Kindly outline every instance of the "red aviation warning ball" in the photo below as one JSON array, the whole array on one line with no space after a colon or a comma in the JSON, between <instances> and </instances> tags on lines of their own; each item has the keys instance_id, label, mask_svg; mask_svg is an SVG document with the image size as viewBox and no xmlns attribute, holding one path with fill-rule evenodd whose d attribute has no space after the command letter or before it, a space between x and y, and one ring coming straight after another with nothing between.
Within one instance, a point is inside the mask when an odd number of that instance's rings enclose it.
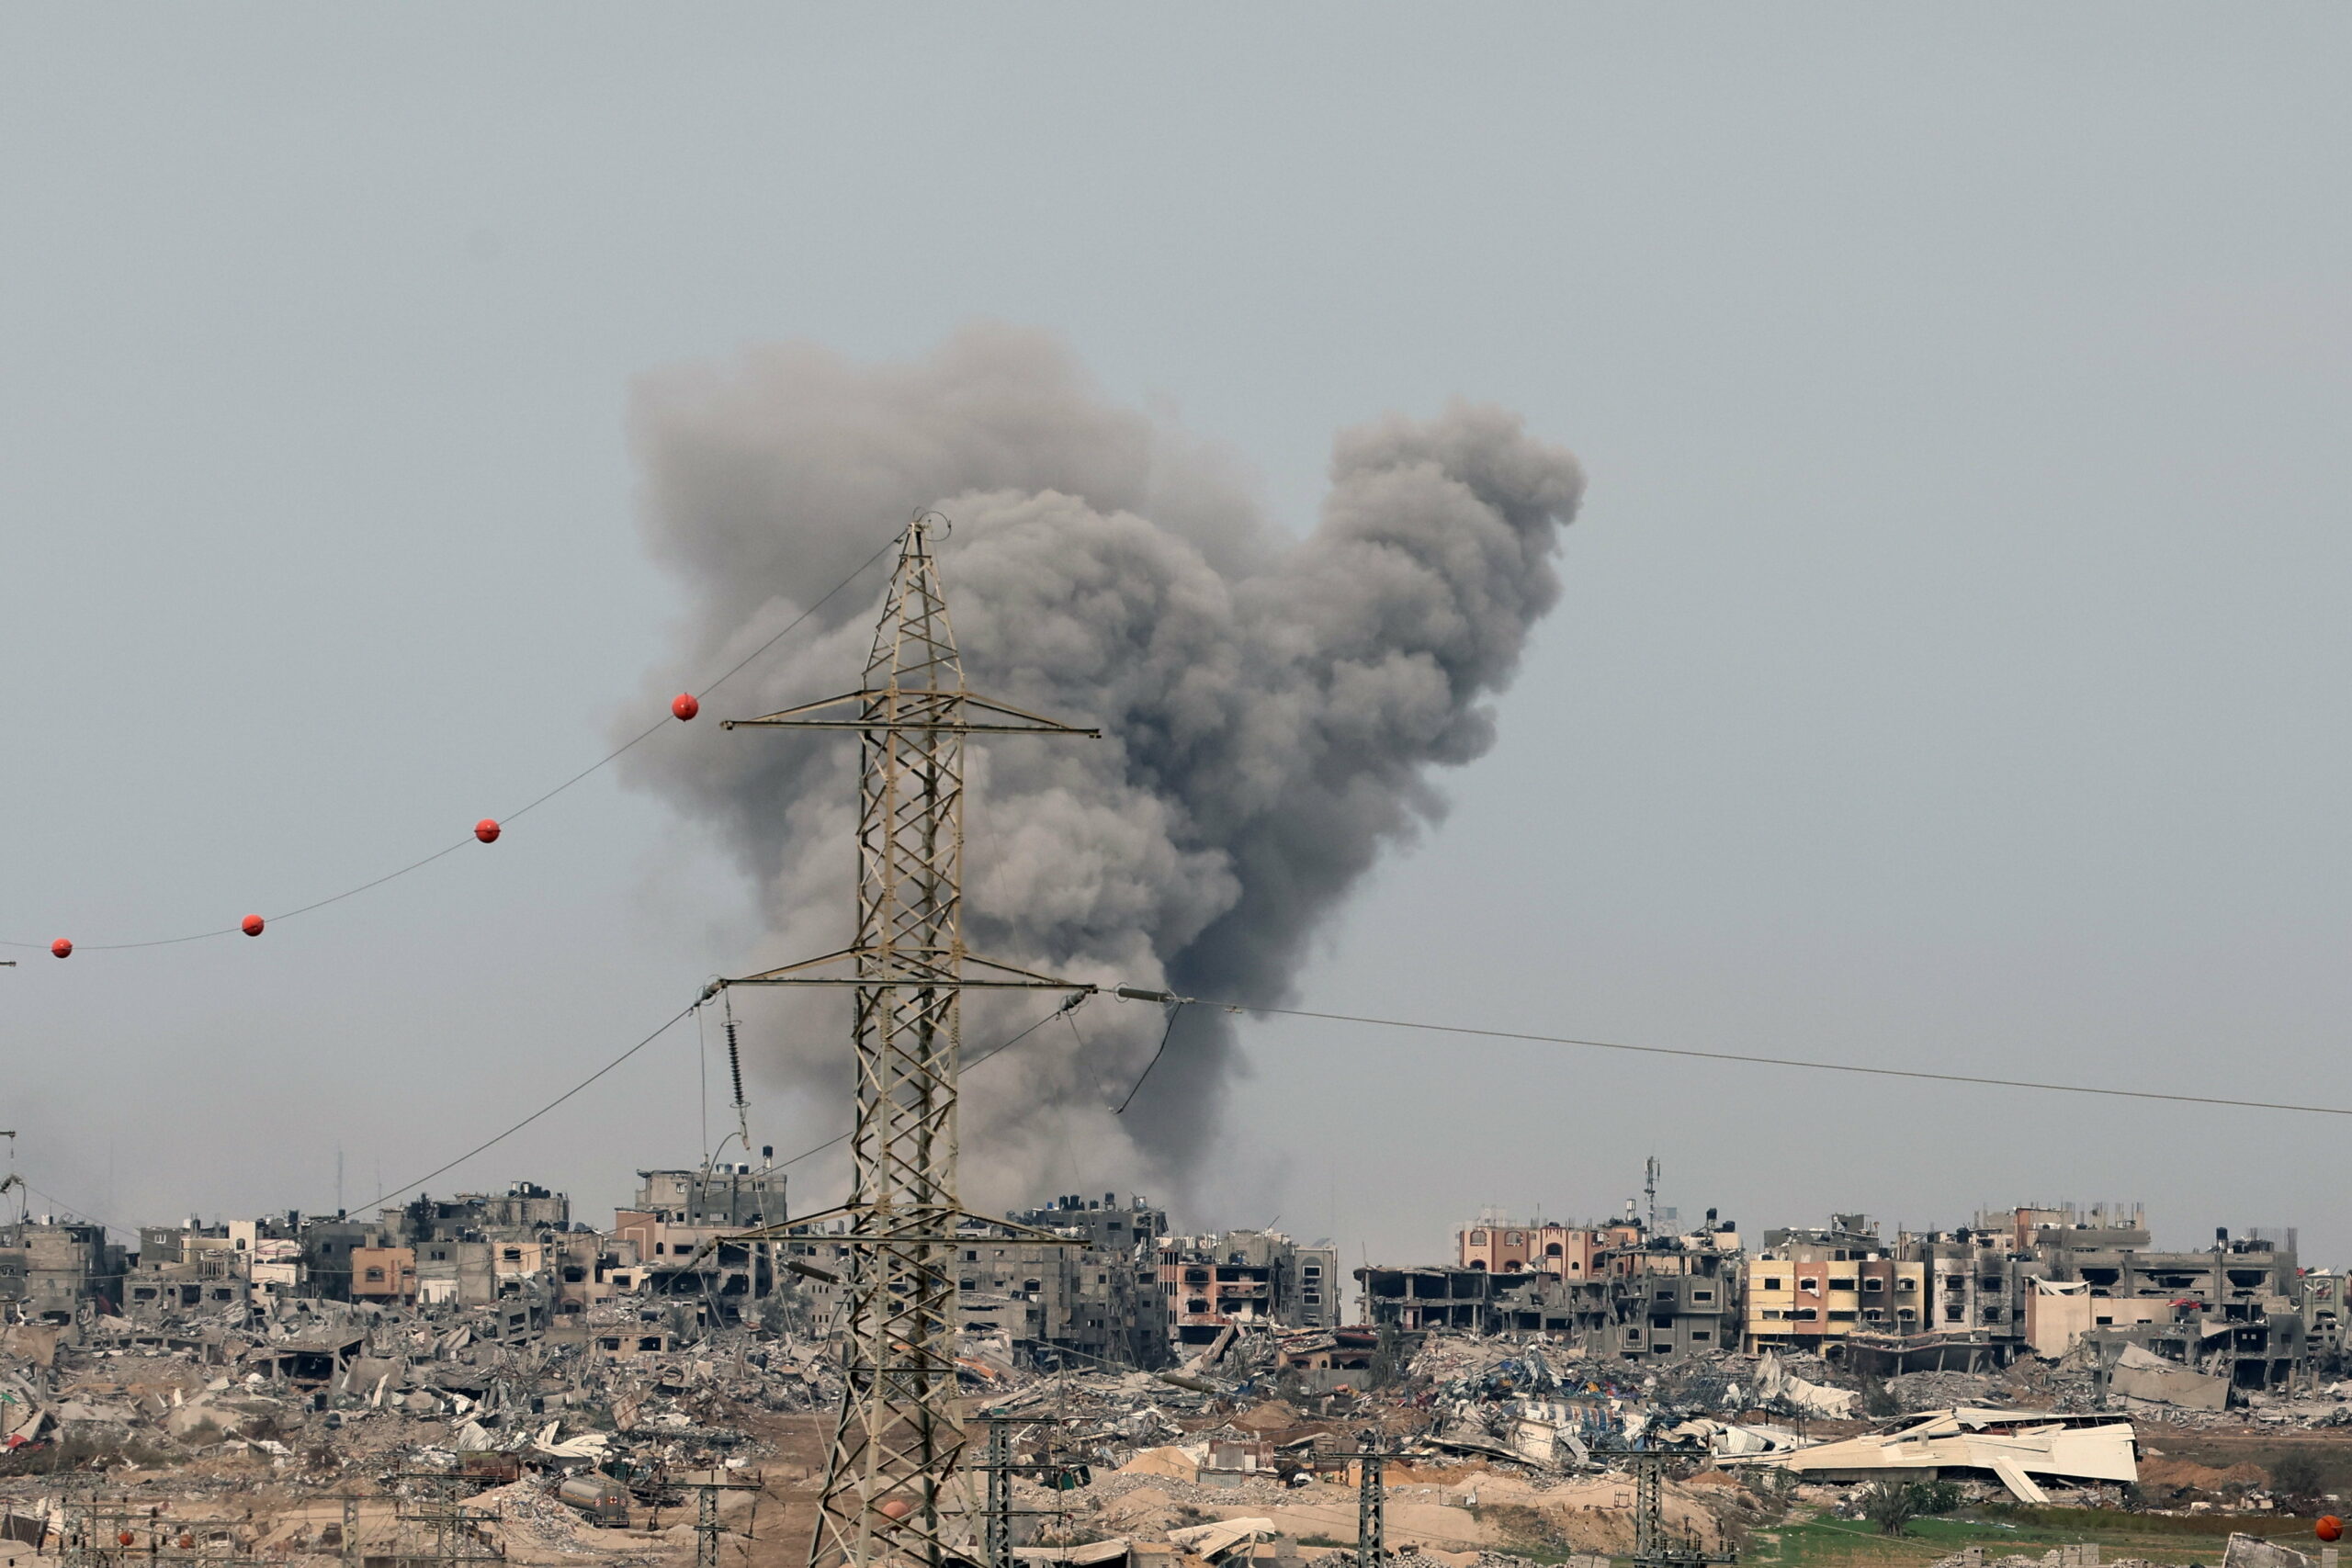
<instances>
[{"instance_id":1,"label":"red aviation warning ball","mask_svg":"<svg viewBox=\"0 0 2352 1568\"><path fill-rule=\"evenodd\" d=\"M671 709L676 718L682 721L689 721L695 718L699 711L699 701L691 694L682 693L673 699Z\"/></svg>"},{"instance_id":2,"label":"red aviation warning ball","mask_svg":"<svg viewBox=\"0 0 2352 1568\"><path fill-rule=\"evenodd\" d=\"M485 818L477 823L474 828L474 835L481 843L488 844L496 841L502 831L500 825L495 819Z\"/></svg>"},{"instance_id":3,"label":"red aviation warning ball","mask_svg":"<svg viewBox=\"0 0 2352 1568\"><path fill-rule=\"evenodd\" d=\"M69 957L74 950L74 943L69 940L61 938L52 942L50 950L55 957L62 959Z\"/></svg>"},{"instance_id":4,"label":"red aviation warning ball","mask_svg":"<svg viewBox=\"0 0 2352 1568\"><path fill-rule=\"evenodd\" d=\"M265 919L257 914L249 914L243 919L240 929L249 937L258 937L266 928Z\"/></svg>"},{"instance_id":5,"label":"red aviation warning ball","mask_svg":"<svg viewBox=\"0 0 2352 1568\"><path fill-rule=\"evenodd\" d=\"M2343 1519L2332 1515L2321 1517L2315 1523L2315 1534L2321 1541L2333 1542L2338 1540L2344 1533Z\"/></svg>"}]
</instances>

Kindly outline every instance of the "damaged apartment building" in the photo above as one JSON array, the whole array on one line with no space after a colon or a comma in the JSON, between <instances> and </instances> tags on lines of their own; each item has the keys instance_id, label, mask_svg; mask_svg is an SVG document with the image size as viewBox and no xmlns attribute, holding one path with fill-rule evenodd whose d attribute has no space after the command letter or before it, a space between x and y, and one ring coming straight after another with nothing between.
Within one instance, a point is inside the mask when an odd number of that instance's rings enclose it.
<instances>
[{"instance_id":1,"label":"damaged apartment building","mask_svg":"<svg viewBox=\"0 0 2352 1568\"><path fill-rule=\"evenodd\" d=\"M1745 1263L1746 1299L1743 1348L1752 1353L1774 1349L1817 1354L1841 1348L1858 1336L1917 1334L1930 1311L1928 1265L1921 1257L1897 1258L1898 1249L1881 1238L1876 1223L1861 1214L1836 1215L1826 1228L1767 1231L1762 1248Z\"/></svg>"},{"instance_id":2,"label":"damaged apartment building","mask_svg":"<svg viewBox=\"0 0 2352 1568\"><path fill-rule=\"evenodd\" d=\"M1099 1199L1060 1194L1043 1206L1006 1213L1012 1226L1055 1235L1080 1245L1011 1240L977 1234L960 1242L956 1263L959 1315L965 1326L980 1334L999 1334L1037 1365L1159 1367L1166 1362L1155 1251L1169 1224L1166 1213L1136 1195L1123 1204L1110 1192Z\"/></svg>"},{"instance_id":3,"label":"damaged apartment building","mask_svg":"<svg viewBox=\"0 0 2352 1568\"><path fill-rule=\"evenodd\" d=\"M2234 1241L2222 1232L2211 1250L2156 1250L2140 1206L2026 1207L1979 1214L1973 1226L1882 1239L1877 1224L1860 1215L1838 1215L1823 1230L1769 1233L1764 1249L1748 1261L1747 1348L1811 1351L1875 1374L1990 1369L2029 1353L2054 1359L2086 1340L2114 1355L2125 1344L2248 1391L2283 1387L2305 1354L2305 1332L2315 1322L2334 1328L2330 1276L2307 1285L2297 1266L2292 1231L2283 1246L2253 1235Z\"/></svg>"},{"instance_id":4,"label":"damaged apartment building","mask_svg":"<svg viewBox=\"0 0 2352 1568\"><path fill-rule=\"evenodd\" d=\"M94 1224L64 1223L47 1217L0 1225L0 1309L28 1322L70 1323L85 1301L117 1305L122 1301L126 1261L125 1249L107 1241L105 1227Z\"/></svg>"},{"instance_id":5,"label":"damaged apartment building","mask_svg":"<svg viewBox=\"0 0 2352 1568\"><path fill-rule=\"evenodd\" d=\"M447 1200L424 1196L364 1220L344 1215L307 1217L295 1210L257 1219L141 1227L136 1262L128 1276L123 1300L129 1309L180 1310L239 1305L264 1292L281 1297L408 1304L517 1305L528 1320L543 1325L554 1307L550 1263L571 1235L568 1199L534 1184L520 1181L503 1194L461 1194Z\"/></svg>"},{"instance_id":6,"label":"damaged apartment building","mask_svg":"<svg viewBox=\"0 0 2352 1568\"><path fill-rule=\"evenodd\" d=\"M1161 1318L1168 1343L1178 1359L1188 1358L1224 1337L1227 1331L1274 1327L1326 1330L1341 1322L1337 1247L1328 1241L1304 1246L1283 1233L1268 1229L1165 1237L1157 1246L1157 1267Z\"/></svg>"},{"instance_id":7,"label":"damaged apartment building","mask_svg":"<svg viewBox=\"0 0 2352 1568\"><path fill-rule=\"evenodd\" d=\"M1737 1227L1714 1216L1688 1232L1624 1219L1581 1225L1488 1215L1458 1229L1451 1264L1357 1269L1363 1322L1405 1332L1448 1329L1488 1335L1541 1335L1590 1354L1654 1360L1732 1349L1818 1355L1874 1375L1993 1370L2026 1353L2054 1359L2087 1343L2114 1366L2127 1346L2143 1372L2153 1359L2239 1391L2284 1388L2301 1369L2342 1368L2347 1280L2334 1272L2300 1270L2294 1239L2219 1234L2210 1249L2156 1250L2140 1207L2022 1207L1980 1213L1971 1226L1888 1236L1866 1214L1837 1214L1824 1227L1770 1230L1753 1253L1743 1251Z\"/></svg>"},{"instance_id":8,"label":"damaged apartment building","mask_svg":"<svg viewBox=\"0 0 2352 1568\"><path fill-rule=\"evenodd\" d=\"M975 1225L959 1242L956 1264L959 1322L969 1333L1000 1338L1009 1351L1035 1364L1157 1369L1189 1357L1232 1331L1330 1328L1340 1321L1336 1248L1327 1242L1306 1246L1271 1229L1171 1236L1167 1213L1136 1195L1124 1202L1113 1192L1099 1199L1060 1194L1042 1206L1006 1213L1012 1226L1066 1238L1059 1242L989 1234ZM794 1235L788 1251L798 1321L820 1330L838 1314L849 1248L832 1235Z\"/></svg>"},{"instance_id":9,"label":"damaged apartment building","mask_svg":"<svg viewBox=\"0 0 2352 1568\"><path fill-rule=\"evenodd\" d=\"M2339 1280L2329 1274L2308 1280L2298 1266L2296 1231L2288 1229L2282 1243L2254 1233L2236 1237L2218 1229L2211 1247L2187 1251L2155 1251L2136 1207L2128 1217L2098 1213L2096 1224L2077 1222L2065 1211L2018 1210L2018 1235L2030 1237L2045 1281L2030 1299L2028 1332L2036 1354L2059 1354L2084 1339L2110 1355L2127 1344L2248 1392L2285 1388L2307 1356L2307 1329L2317 1315L2306 1293L2316 1287L2322 1305L2335 1301ZM2319 1320L2334 1328L2333 1315Z\"/></svg>"},{"instance_id":10,"label":"damaged apartment building","mask_svg":"<svg viewBox=\"0 0 2352 1568\"><path fill-rule=\"evenodd\" d=\"M1740 1237L1736 1224L1710 1210L1702 1226L1679 1235L1634 1219L1581 1226L1536 1220L1523 1224L1492 1213L1456 1230L1456 1258L1451 1266L1358 1269L1363 1318L1372 1325L1408 1331L1446 1327L1485 1334L1540 1333L1593 1354L1636 1360L1704 1354L1736 1347L1740 1322Z\"/></svg>"},{"instance_id":11,"label":"damaged apartment building","mask_svg":"<svg viewBox=\"0 0 2352 1568\"><path fill-rule=\"evenodd\" d=\"M1114 1194L1090 1200L1067 1196L1006 1216L1019 1226L1062 1239L1027 1239L968 1222L958 1228L952 1258L958 1327L1042 1366L1159 1366L1151 1337L1138 1337L1138 1329L1157 1317L1158 1297L1148 1280L1148 1246L1167 1225L1167 1215L1137 1197L1123 1206ZM808 1333L832 1333L842 1325L852 1257L838 1219L824 1227L795 1228L783 1248L789 1322Z\"/></svg>"},{"instance_id":12,"label":"damaged apartment building","mask_svg":"<svg viewBox=\"0 0 2352 1568\"><path fill-rule=\"evenodd\" d=\"M762 1149L762 1164L736 1163L700 1168L640 1170L635 1207L617 1211L611 1242L594 1263L575 1262L595 1294L594 1276L599 1270L613 1291L639 1290L650 1295L693 1301L721 1321L738 1321L751 1306L770 1297L777 1289L777 1243L731 1239L786 1218L786 1176L773 1164L773 1147Z\"/></svg>"},{"instance_id":13,"label":"damaged apartment building","mask_svg":"<svg viewBox=\"0 0 2352 1568\"><path fill-rule=\"evenodd\" d=\"M1114 1193L1097 1200L1060 1194L1043 1206L1006 1213L1012 1227L1046 1235L1029 1240L970 1223L960 1228L953 1257L959 1328L999 1343L1005 1354L1041 1366L1155 1368L1166 1363L1153 1250L1167 1227L1167 1214L1138 1195L1122 1205ZM824 1230L795 1231L784 1248L787 1288L793 1301L792 1321L820 1335L839 1327L852 1256L836 1224Z\"/></svg>"}]
</instances>

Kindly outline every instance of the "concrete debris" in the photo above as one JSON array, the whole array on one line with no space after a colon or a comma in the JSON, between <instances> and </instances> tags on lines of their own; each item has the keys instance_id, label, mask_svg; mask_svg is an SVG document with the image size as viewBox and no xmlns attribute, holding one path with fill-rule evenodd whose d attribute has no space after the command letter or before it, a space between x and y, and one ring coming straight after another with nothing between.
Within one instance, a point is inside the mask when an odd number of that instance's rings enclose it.
<instances>
[{"instance_id":1,"label":"concrete debris","mask_svg":"<svg viewBox=\"0 0 2352 1568\"><path fill-rule=\"evenodd\" d=\"M2315 1568L2316 1559L2311 1555L2276 1542L2241 1532L2230 1535L2223 1558L2222 1568Z\"/></svg>"},{"instance_id":2,"label":"concrete debris","mask_svg":"<svg viewBox=\"0 0 2352 1568\"><path fill-rule=\"evenodd\" d=\"M1767 1351L1758 1362L1756 1384L1757 1403L1763 1407L1784 1405L1800 1414L1829 1419L1849 1419L1860 1413L1860 1395L1857 1393L1814 1382L1790 1372L1778 1354Z\"/></svg>"},{"instance_id":3,"label":"concrete debris","mask_svg":"<svg viewBox=\"0 0 2352 1568\"><path fill-rule=\"evenodd\" d=\"M2128 1418L2110 1416L2057 1416L2046 1412L1958 1409L1905 1418L1868 1436L1803 1446L1786 1451L1724 1458L1726 1463L1775 1468L1800 1475L1863 1480L1891 1473L1929 1479L1955 1473L1992 1474L2020 1502L2039 1506L2051 1501L2036 1478L2132 1483L2138 1477L2134 1428Z\"/></svg>"},{"instance_id":4,"label":"concrete debris","mask_svg":"<svg viewBox=\"0 0 2352 1568\"><path fill-rule=\"evenodd\" d=\"M1167 1531L1168 1541L1209 1562L1220 1562L1229 1554L1277 1531L1273 1519L1258 1517L1246 1517Z\"/></svg>"},{"instance_id":5,"label":"concrete debris","mask_svg":"<svg viewBox=\"0 0 2352 1568\"><path fill-rule=\"evenodd\" d=\"M2288 1273L2293 1248L2243 1239L2200 1258L2149 1252L2125 1217L2021 1211L2009 1230L1883 1240L1860 1215L1817 1232L1772 1232L1752 1255L1728 1221L1674 1235L1642 1224L1464 1227L1455 1266L1365 1270L1367 1325L1341 1325L1334 1249L1266 1230L1173 1236L1157 1208L1069 1196L1012 1216L1076 1247L971 1235L959 1247L956 1369L967 1416L1046 1418L1013 1424L1016 1559L1035 1568L1296 1568L1353 1539L1367 1441L1385 1455L1389 1552L1452 1568L1599 1562L1633 1550L1635 1465L1665 1453L1660 1529L1704 1551L1804 1508L1859 1522L1869 1481L1934 1476L1975 1503L2222 1509L2214 1532L2289 1503L2260 1463L2194 1462L2144 1443L2352 1428L2352 1387L2314 1374L2335 1318L2314 1315L2308 1339L2279 1327L2281 1291L2335 1292L2335 1276ZM12 1239L42 1267L13 1298L0 1235L0 1534L38 1544L91 1526L91 1481L220 1529L234 1551L327 1563L352 1497L364 1557L394 1557L447 1476L487 1540L531 1568L570 1560L684 1568L699 1500L680 1478L773 1472L805 1512L835 1403L847 1243L831 1232L740 1235L782 1208L781 1173L746 1165L728 1172L652 1171L611 1233L570 1226L566 1201L537 1187L412 1204L368 1221L277 1219L147 1231L135 1259L93 1227L20 1224ZM1904 1309L1934 1309L1935 1332L1897 1333ZM2235 1568L2307 1568L2247 1548Z\"/></svg>"},{"instance_id":6,"label":"concrete debris","mask_svg":"<svg viewBox=\"0 0 2352 1568\"><path fill-rule=\"evenodd\" d=\"M2135 1344L2121 1344L2107 1372L2109 1389L2123 1398L2219 1413L2226 1408L2231 1386L2226 1377L2197 1371L2157 1356Z\"/></svg>"}]
</instances>

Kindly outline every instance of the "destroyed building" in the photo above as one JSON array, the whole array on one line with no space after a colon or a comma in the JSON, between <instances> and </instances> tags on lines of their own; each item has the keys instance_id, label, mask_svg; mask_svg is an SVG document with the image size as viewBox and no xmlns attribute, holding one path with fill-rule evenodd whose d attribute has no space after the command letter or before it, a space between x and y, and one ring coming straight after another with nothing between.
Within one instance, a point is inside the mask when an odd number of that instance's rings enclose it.
<instances>
[{"instance_id":1,"label":"destroyed building","mask_svg":"<svg viewBox=\"0 0 2352 1568\"><path fill-rule=\"evenodd\" d=\"M1538 1272L1490 1272L1485 1269L1436 1266L1363 1266L1354 1269L1363 1314L1370 1324L1411 1332L1447 1329L1487 1335L1540 1333L1566 1339L1578 1332L1580 1318L1555 1277Z\"/></svg>"},{"instance_id":2,"label":"destroyed building","mask_svg":"<svg viewBox=\"0 0 2352 1568\"><path fill-rule=\"evenodd\" d=\"M579 1230L548 1238L546 1258L557 1316L576 1316L638 1291L643 1281L642 1263L634 1240L617 1234Z\"/></svg>"},{"instance_id":3,"label":"destroyed building","mask_svg":"<svg viewBox=\"0 0 2352 1568\"><path fill-rule=\"evenodd\" d=\"M1211 1235L1162 1237L1157 1247L1157 1269L1163 1322L1170 1347L1181 1359L1218 1339L1227 1329L1278 1325L1300 1328L1329 1328L1340 1322L1337 1248L1327 1242L1303 1247L1283 1233L1268 1230L1238 1230Z\"/></svg>"},{"instance_id":4,"label":"destroyed building","mask_svg":"<svg viewBox=\"0 0 2352 1568\"><path fill-rule=\"evenodd\" d=\"M118 1308L122 1298L127 1262L124 1249L108 1242L104 1225L58 1222L44 1218L0 1225L0 1302L28 1322L69 1323L85 1300Z\"/></svg>"},{"instance_id":5,"label":"destroyed building","mask_svg":"<svg viewBox=\"0 0 2352 1568\"><path fill-rule=\"evenodd\" d=\"M1153 1248L1167 1227L1167 1214L1137 1196L1122 1206L1113 1193L1097 1200L1062 1194L1041 1207L1007 1213L1013 1226L1059 1236L1080 1245L1012 1237L970 1224L959 1239L956 1265L959 1324L969 1333L991 1337L1035 1366L1153 1368L1166 1363Z\"/></svg>"},{"instance_id":6,"label":"destroyed building","mask_svg":"<svg viewBox=\"0 0 2352 1568\"><path fill-rule=\"evenodd\" d=\"M250 1280L240 1268L226 1224L208 1226L193 1217L185 1226L141 1226L138 1251L126 1272L123 1304L127 1313L142 1316L202 1308L216 1310L243 1306L250 1295Z\"/></svg>"},{"instance_id":7,"label":"destroyed building","mask_svg":"<svg viewBox=\"0 0 2352 1568\"><path fill-rule=\"evenodd\" d=\"M627 1249L611 1249L606 1279L615 1292L629 1288L659 1297L690 1299L725 1321L735 1321L777 1290L777 1242L735 1240L741 1234L786 1216L786 1175L774 1167L771 1149L760 1169L742 1163L705 1169L640 1170L635 1207L616 1211L613 1235ZM583 1277L573 1284L582 1299L595 1293L594 1263L576 1263Z\"/></svg>"},{"instance_id":8,"label":"destroyed building","mask_svg":"<svg viewBox=\"0 0 2352 1568\"><path fill-rule=\"evenodd\" d=\"M2344 1347L2346 1277L2339 1271L2315 1269L2305 1271L2300 1279L2305 1353L2333 1368L2339 1363Z\"/></svg>"},{"instance_id":9,"label":"destroyed building","mask_svg":"<svg viewBox=\"0 0 2352 1568\"><path fill-rule=\"evenodd\" d=\"M427 1240L468 1240L535 1235L567 1229L571 1222L568 1197L528 1182L515 1182L504 1195L462 1194L438 1201L423 1194L405 1205L380 1210L379 1219L385 1233L398 1243L410 1245Z\"/></svg>"},{"instance_id":10,"label":"destroyed building","mask_svg":"<svg viewBox=\"0 0 2352 1568\"><path fill-rule=\"evenodd\" d=\"M758 1169L747 1163L722 1164L705 1169L640 1170L636 1209L652 1218L674 1224L749 1229L786 1219L786 1175L773 1166L773 1147L762 1149L764 1163Z\"/></svg>"},{"instance_id":11,"label":"destroyed building","mask_svg":"<svg viewBox=\"0 0 2352 1568\"><path fill-rule=\"evenodd\" d=\"M311 1288L308 1293L323 1300L352 1300L353 1254L360 1248L380 1246L385 1233L381 1224L338 1215L330 1218L317 1217L298 1228L302 1275Z\"/></svg>"},{"instance_id":12,"label":"destroyed building","mask_svg":"<svg viewBox=\"0 0 2352 1568\"><path fill-rule=\"evenodd\" d=\"M1170 1358L1157 1251L1169 1228L1167 1213L1136 1195L1123 1206L1108 1192L1099 1201L1068 1194L1040 1207L1006 1213L1012 1224L1084 1241L1084 1247L1044 1247L1011 1248L1036 1255L1021 1263L1019 1286L1025 1337L1048 1355L1066 1350L1095 1362L1147 1369L1161 1366ZM977 1258L980 1247L967 1245L958 1280L959 1295L968 1276L981 1292L1009 1291L1014 1272L1003 1259Z\"/></svg>"},{"instance_id":13,"label":"destroyed building","mask_svg":"<svg viewBox=\"0 0 2352 1568\"><path fill-rule=\"evenodd\" d=\"M1361 1268L1355 1271L1365 1322L1407 1330L1453 1328L1486 1334L1541 1333L1594 1355L1623 1359L1668 1359L1736 1348L1741 1322L1740 1233L1711 1210L1702 1227L1687 1234L1651 1235L1644 1224L1629 1220L1602 1225L1516 1224L1490 1214L1457 1231L1457 1267Z\"/></svg>"},{"instance_id":14,"label":"destroyed building","mask_svg":"<svg viewBox=\"0 0 2352 1568\"><path fill-rule=\"evenodd\" d=\"M1704 1227L1687 1235L1638 1234L1626 1243L1610 1247L1597 1258L1603 1279L1585 1281L1581 1289L1588 1297L1606 1296L1607 1332L1614 1337L1616 1351L1628 1359L1712 1354L1737 1343L1742 1307L1739 1239L1736 1225L1719 1222L1711 1209Z\"/></svg>"},{"instance_id":15,"label":"destroyed building","mask_svg":"<svg viewBox=\"0 0 2352 1568\"><path fill-rule=\"evenodd\" d=\"M2283 1387L2304 1351L2306 1331L2316 1323L2334 1328L2340 1303L2312 1302L2335 1287L2306 1284L2296 1263L2292 1232L2283 1246L2255 1235L2232 1242L2224 1231L2209 1251L2158 1251L2138 1205L2087 1209L2027 1205L1979 1215L1972 1227L1883 1238L1877 1224L1860 1214L1836 1216L1826 1228L1768 1232L1765 1248L1747 1262L1747 1348L1812 1351L1880 1375L1994 1368L2027 1353L2055 1359L2087 1339L2112 1347L2127 1343L2251 1389Z\"/></svg>"},{"instance_id":16,"label":"destroyed building","mask_svg":"<svg viewBox=\"0 0 2352 1568\"><path fill-rule=\"evenodd\" d=\"M1006 1213L1012 1225L1075 1241L1024 1240L967 1224L956 1258L957 1321L966 1333L996 1340L1005 1354L1033 1365L1154 1369L1171 1359L1160 1277L1160 1248L1168 1229L1167 1213L1137 1196L1122 1204L1114 1193L1097 1200L1060 1194L1043 1205ZM791 1301L789 1321L820 1337L836 1327L850 1261L847 1246L832 1237L833 1228L796 1230L784 1247Z\"/></svg>"},{"instance_id":17,"label":"destroyed building","mask_svg":"<svg viewBox=\"0 0 2352 1568\"><path fill-rule=\"evenodd\" d=\"M1962 1407L1904 1417L1880 1432L1759 1455L1725 1457L1730 1466L1779 1469L1813 1480L1863 1481L1890 1477L1926 1478L1977 1476L1999 1482L2018 1502L2038 1506L2052 1501L2041 1482L2056 1479L2131 1483L2139 1477L2135 1430L2128 1419L2113 1416Z\"/></svg>"},{"instance_id":18,"label":"destroyed building","mask_svg":"<svg viewBox=\"0 0 2352 1568\"><path fill-rule=\"evenodd\" d=\"M2211 1249L2161 1252L2145 1247L2143 1227L2130 1234L2141 1246L2120 1245L2112 1234L2050 1226L2033 1233L2050 1280L2084 1285L2078 1336L2104 1345L2132 1344L2245 1389L2278 1389L2289 1384L2304 1352L2306 1309L2293 1230L2281 1244L2255 1234L2236 1238L2219 1229Z\"/></svg>"}]
</instances>

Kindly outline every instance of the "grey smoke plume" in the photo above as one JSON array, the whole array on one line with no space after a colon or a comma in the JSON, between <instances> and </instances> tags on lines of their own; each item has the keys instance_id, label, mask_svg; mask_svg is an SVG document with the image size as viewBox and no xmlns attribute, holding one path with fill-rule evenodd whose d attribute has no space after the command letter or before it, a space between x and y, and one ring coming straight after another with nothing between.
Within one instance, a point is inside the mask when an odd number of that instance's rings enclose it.
<instances>
[{"instance_id":1,"label":"grey smoke plume","mask_svg":"<svg viewBox=\"0 0 2352 1568\"><path fill-rule=\"evenodd\" d=\"M1554 555L1583 486L1575 459L1495 407L1457 403L1433 421L1390 416L1339 435L1319 525L1295 543L1269 525L1227 463L1143 414L1111 405L1047 335L989 327L960 333L922 362L867 368L804 344L647 378L634 401L650 542L692 592L684 668L723 666L762 642L927 506L954 520L941 565L970 686L1022 706L1106 730L1103 740L1016 739L970 749L966 933L974 951L1035 970L1254 1003L1283 1002L1306 944L1385 846L1406 841L1442 809L1430 773L1479 757L1494 739L1487 698L1510 682L1532 626L1558 598ZM1110 1114L1160 1043L1159 1009L1097 999L966 1079L963 1118L967 1201L994 1204L1190 1172L1238 1064L1230 1015L1187 1009L1160 1064L1124 1119ZM677 743L631 754L631 776L716 831L760 886L771 930L748 962L771 964L842 948L853 926L854 739L697 725ZM713 716L751 716L855 686L887 571L887 559L712 701ZM755 1034L788 1080L839 1120L849 1091L846 1003L838 994L773 991ZM967 1053L1010 1036L1053 1004L1035 996L967 1000Z\"/></svg>"}]
</instances>

